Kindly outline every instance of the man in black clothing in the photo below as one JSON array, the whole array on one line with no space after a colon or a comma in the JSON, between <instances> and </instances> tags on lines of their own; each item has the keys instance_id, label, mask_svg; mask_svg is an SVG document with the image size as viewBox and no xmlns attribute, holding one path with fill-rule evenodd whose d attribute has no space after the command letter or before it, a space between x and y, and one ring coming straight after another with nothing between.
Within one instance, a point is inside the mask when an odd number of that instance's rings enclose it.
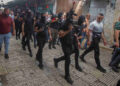
<instances>
[{"instance_id":1,"label":"man in black clothing","mask_svg":"<svg viewBox=\"0 0 120 86\"><path fill-rule=\"evenodd\" d=\"M23 24L22 25L22 31L23 35L22 42L22 46L23 50L26 50L25 46L26 47L27 45L29 52L30 56L32 57L32 53L30 43L30 39L33 32L33 19L31 15L31 13L32 12L28 11L25 19Z\"/></svg>"},{"instance_id":2,"label":"man in black clothing","mask_svg":"<svg viewBox=\"0 0 120 86\"><path fill-rule=\"evenodd\" d=\"M103 30L103 25L102 21L104 16L102 15L104 14L100 14L96 17L98 18L90 24L89 31L88 40L88 44L90 44L89 48L85 50L85 51L80 57L80 59L84 62L86 62L84 58L85 56L86 55L93 50L96 51L94 53L94 57L97 65L97 69L104 73L107 71L101 66L99 58L100 53L99 52L99 44L101 37L103 39L104 45L106 45L106 41L104 37ZM92 32L92 41L90 41L90 35Z\"/></svg>"},{"instance_id":3,"label":"man in black clothing","mask_svg":"<svg viewBox=\"0 0 120 86\"><path fill-rule=\"evenodd\" d=\"M55 44L56 44L56 40L58 35L58 27L59 29L58 21L56 16L53 16L51 22L50 26L51 30L52 37L52 41L49 42L49 49L53 48L56 49Z\"/></svg>"},{"instance_id":4,"label":"man in black clothing","mask_svg":"<svg viewBox=\"0 0 120 86\"><path fill-rule=\"evenodd\" d=\"M70 77L69 69L70 63L70 56L72 52L72 31L73 27L72 24L68 23L69 24L65 24L61 29L61 31L59 31L59 36L61 37L60 40L62 48L64 54L65 55L57 59L54 59L56 69L58 66L58 62L63 61L61 60L65 60L65 78L68 83L72 84L73 82L71 78ZM64 35L61 35L62 34Z\"/></svg>"},{"instance_id":5,"label":"man in black clothing","mask_svg":"<svg viewBox=\"0 0 120 86\"><path fill-rule=\"evenodd\" d=\"M112 69L113 71L118 72L120 71L118 69L120 68L118 66L120 62L120 48L116 48L113 54L111 61L109 65Z\"/></svg>"},{"instance_id":6,"label":"man in black clothing","mask_svg":"<svg viewBox=\"0 0 120 86\"><path fill-rule=\"evenodd\" d=\"M110 62L109 66L111 66L112 70L116 72L119 72L118 68L119 70L119 67L118 66L120 62L120 39L119 41L120 37L120 32L119 27L120 29L119 23L117 26L116 24L117 28L115 28L115 42L116 42L115 45L115 50L114 50L112 58ZM113 26L115 27L115 25Z\"/></svg>"},{"instance_id":7,"label":"man in black clothing","mask_svg":"<svg viewBox=\"0 0 120 86\"><path fill-rule=\"evenodd\" d=\"M48 32L49 34L50 40L52 40L50 28L48 26L48 30L47 29L46 24L46 19L44 13L43 15L42 13L41 18L39 23L35 25L35 32L37 32L37 39L38 47L39 47L37 52L36 59L38 62L39 60L39 68L42 69L43 69L43 56L42 55L44 46L46 42L47 36L46 38L47 34L46 36L46 29Z\"/></svg>"},{"instance_id":8,"label":"man in black clothing","mask_svg":"<svg viewBox=\"0 0 120 86\"><path fill-rule=\"evenodd\" d=\"M82 71L81 67L79 65L78 61L79 51L80 43L78 39L78 33L79 31L77 27L77 29L73 29L72 21L70 20L66 20L65 24L61 27L59 31L60 40L62 47L62 51L63 49L64 56L63 56L59 58L54 58L55 67L57 68L58 66L58 62L65 60L65 79L68 83L72 84L73 82L71 78L70 77L69 69L70 63L70 58L71 54L75 53L75 67L78 71Z\"/></svg>"},{"instance_id":9,"label":"man in black clothing","mask_svg":"<svg viewBox=\"0 0 120 86\"><path fill-rule=\"evenodd\" d=\"M24 22L24 16L22 14L19 18L19 25L18 36L19 40L21 37L20 36L22 32L22 25Z\"/></svg>"},{"instance_id":10,"label":"man in black clothing","mask_svg":"<svg viewBox=\"0 0 120 86\"><path fill-rule=\"evenodd\" d=\"M116 86L120 86L120 81L119 79Z\"/></svg>"},{"instance_id":11,"label":"man in black clothing","mask_svg":"<svg viewBox=\"0 0 120 86\"><path fill-rule=\"evenodd\" d=\"M20 24L19 19L17 15L15 15L15 25L16 29L15 27L16 31L16 40L18 40L18 36Z\"/></svg>"},{"instance_id":12,"label":"man in black clothing","mask_svg":"<svg viewBox=\"0 0 120 86\"><path fill-rule=\"evenodd\" d=\"M65 19L62 12L61 11L58 15L58 22L57 20L58 24L58 29L63 26L64 22L65 24ZM58 35L57 41L57 45L61 45L59 44L60 40Z\"/></svg>"}]
</instances>

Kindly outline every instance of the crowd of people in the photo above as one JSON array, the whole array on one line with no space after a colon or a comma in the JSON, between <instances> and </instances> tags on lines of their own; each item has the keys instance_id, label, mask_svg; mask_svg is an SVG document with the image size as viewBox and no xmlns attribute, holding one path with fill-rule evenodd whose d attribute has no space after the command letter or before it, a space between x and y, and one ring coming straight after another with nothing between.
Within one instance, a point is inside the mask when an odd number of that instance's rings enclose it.
<instances>
[{"instance_id":1,"label":"crowd of people","mask_svg":"<svg viewBox=\"0 0 120 86\"><path fill-rule=\"evenodd\" d=\"M85 58L84 60L85 55L86 55L93 50L94 50L94 56L97 66L96 68L100 71L104 73L106 73L106 71L102 66L100 62L99 56L100 56L99 44L101 39L103 40L104 45L106 45L107 44L104 36L103 23L104 15L100 12L94 21L90 23L90 13L85 16L81 15L76 22L75 20L74 22L73 16L76 16L72 8L67 14L61 12L57 15L53 14L49 14L48 12L44 13L35 13L35 14L29 9L22 10L18 11L17 10L13 11L11 11L7 8L5 8L3 12L0 12L0 52L2 49L2 45L4 40L5 48L5 59L9 59L8 51L11 35L16 35L16 40L17 40L21 39L21 43L23 51L24 49L25 51L27 46L29 53L30 57L32 57L33 56L31 48L31 41L35 42L34 43L34 48L38 47L38 50L36 55L36 59L39 63L38 67L41 69L45 68L44 67L43 62L43 56L42 56L44 45L49 42L48 47L50 49L56 49L56 45L60 45L64 54L64 55L58 58L54 58L54 64L57 69L59 62L64 60L65 62L65 79L68 83L72 84L73 82L70 76L70 69L69 71L70 63L70 57L74 52L75 56L75 67L78 71L82 72L82 68L80 67L78 59L79 59L80 57L81 61L86 62ZM119 21L115 23L114 27L113 27L115 31L115 50L114 48L113 56L109 65L115 72L119 72L119 68L120 58L119 40L120 26L120 18ZM79 52L81 47L85 49L84 53L81 56ZM83 40L84 41L83 47L82 44Z\"/></svg>"}]
</instances>

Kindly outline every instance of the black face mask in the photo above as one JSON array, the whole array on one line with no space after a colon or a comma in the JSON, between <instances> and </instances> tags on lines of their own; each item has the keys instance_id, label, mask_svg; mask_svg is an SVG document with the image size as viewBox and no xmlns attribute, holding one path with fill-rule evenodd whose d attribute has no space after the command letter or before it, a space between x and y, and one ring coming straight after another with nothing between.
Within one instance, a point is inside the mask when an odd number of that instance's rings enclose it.
<instances>
[{"instance_id":1,"label":"black face mask","mask_svg":"<svg viewBox=\"0 0 120 86\"><path fill-rule=\"evenodd\" d=\"M43 17L42 15L40 23L41 22L42 23L46 23L46 19L44 15Z\"/></svg>"}]
</instances>

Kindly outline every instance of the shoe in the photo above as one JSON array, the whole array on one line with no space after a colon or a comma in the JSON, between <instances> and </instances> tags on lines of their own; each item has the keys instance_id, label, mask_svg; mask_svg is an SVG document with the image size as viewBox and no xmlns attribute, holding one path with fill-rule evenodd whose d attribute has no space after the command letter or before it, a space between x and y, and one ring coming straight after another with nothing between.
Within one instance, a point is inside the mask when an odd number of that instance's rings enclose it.
<instances>
[{"instance_id":1,"label":"shoe","mask_svg":"<svg viewBox=\"0 0 120 86\"><path fill-rule=\"evenodd\" d=\"M23 45L22 47L25 52L26 49Z\"/></svg>"},{"instance_id":2,"label":"shoe","mask_svg":"<svg viewBox=\"0 0 120 86\"><path fill-rule=\"evenodd\" d=\"M2 48L0 48L0 53L2 50Z\"/></svg>"},{"instance_id":3,"label":"shoe","mask_svg":"<svg viewBox=\"0 0 120 86\"><path fill-rule=\"evenodd\" d=\"M32 53L30 53L30 57L33 57Z\"/></svg>"},{"instance_id":4,"label":"shoe","mask_svg":"<svg viewBox=\"0 0 120 86\"><path fill-rule=\"evenodd\" d=\"M114 45L110 46L110 48L117 48L115 47L117 46Z\"/></svg>"},{"instance_id":5,"label":"shoe","mask_svg":"<svg viewBox=\"0 0 120 86\"><path fill-rule=\"evenodd\" d=\"M54 64L55 68L58 68L57 58L56 60L54 57Z\"/></svg>"},{"instance_id":6,"label":"shoe","mask_svg":"<svg viewBox=\"0 0 120 86\"><path fill-rule=\"evenodd\" d=\"M54 49L57 49L55 48L57 47L53 46Z\"/></svg>"},{"instance_id":7,"label":"shoe","mask_svg":"<svg viewBox=\"0 0 120 86\"><path fill-rule=\"evenodd\" d=\"M34 45L34 49L35 48L38 46Z\"/></svg>"},{"instance_id":8,"label":"shoe","mask_svg":"<svg viewBox=\"0 0 120 86\"><path fill-rule=\"evenodd\" d=\"M49 46L49 49L51 49L51 46Z\"/></svg>"},{"instance_id":9,"label":"shoe","mask_svg":"<svg viewBox=\"0 0 120 86\"><path fill-rule=\"evenodd\" d=\"M18 38L20 39L20 35Z\"/></svg>"},{"instance_id":10,"label":"shoe","mask_svg":"<svg viewBox=\"0 0 120 86\"><path fill-rule=\"evenodd\" d=\"M43 70L43 65L41 64L39 64L38 67Z\"/></svg>"},{"instance_id":11,"label":"shoe","mask_svg":"<svg viewBox=\"0 0 120 86\"><path fill-rule=\"evenodd\" d=\"M112 70L117 73L119 73L119 70L114 66L112 66Z\"/></svg>"},{"instance_id":12,"label":"shoe","mask_svg":"<svg viewBox=\"0 0 120 86\"><path fill-rule=\"evenodd\" d=\"M111 63L109 63L110 68L111 67Z\"/></svg>"},{"instance_id":13,"label":"shoe","mask_svg":"<svg viewBox=\"0 0 120 86\"><path fill-rule=\"evenodd\" d=\"M74 67L80 72L82 72L82 68L79 66Z\"/></svg>"},{"instance_id":14,"label":"shoe","mask_svg":"<svg viewBox=\"0 0 120 86\"><path fill-rule=\"evenodd\" d=\"M118 69L120 69L120 67L118 66L115 67Z\"/></svg>"},{"instance_id":15,"label":"shoe","mask_svg":"<svg viewBox=\"0 0 120 86\"><path fill-rule=\"evenodd\" d=\"M86 61L82 55L81 54L80 58L82 62L86 63Z\"/></svg>"},{"instance_id":16,"label":"shoe","mask_svg":"<svg viewBox=\"0 0 120 86\"><path fill-rule=\"evenodd\" d=\"M9 58L8 54L5 54L5 59L9 59Z\"/></svg>"},{"instance_id":17,"label":"shoe","mask_svg":"<svg viewBox=\"0 0 120 86\"><path fill-rule=\"evenodd\" d=\"M99 66L98 65L97 69L102 72L105 73L106 73L106 71L103 67Z\"/></svg>"},{"instance_id":18,"label":"shoe","mask_svg":"<svg viewBox=\"0 0 120 86\"><path fill-rule=\"evenodd\" d=\"M68 83L72 85L73 84L73 80L68 76L69 77L65 77L65 79Z\"/></svg>"},{"instance_id":19,"label":"shoe","mask_svg":"<svg viewBox=\"0 0 120 86\"><path fill-rule=\"evenodd\" d=\"M57 45L60 45L60 43L57 43Z\"/></svg>"}]
</instances>

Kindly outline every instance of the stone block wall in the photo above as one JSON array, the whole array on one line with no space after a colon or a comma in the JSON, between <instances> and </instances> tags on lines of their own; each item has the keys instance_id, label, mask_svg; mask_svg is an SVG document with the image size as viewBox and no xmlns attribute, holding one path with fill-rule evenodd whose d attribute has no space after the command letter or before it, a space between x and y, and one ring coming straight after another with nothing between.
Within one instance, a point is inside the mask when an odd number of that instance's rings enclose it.
<instances>
[{"instance_id":1,"label":"stone block wall","mask_svg":"<svg viewBox=\"0 0 120 86\"><path fill-rule=\"evenodd\" d=\"M104 24L104 28L105 36L109 44L112 44L114 39L113 37L114 33L114 29L113 26L114 24L118 19L120 15L120 0L116 0L116 4L115 9L111 8L110 5L108 7L107 5L105 19Z\"/></svg>"},{"instance_id":2,"label":"stone block wall","mask_svg":"<svg viewBox=\"0 0 120 86\"><path fill-rule=\"evenodd\" d=\"M106 9L106 11L104 23L104 33L108 43L112 44L113 40L113 31L114 17L114 13L115 13L114 9L109 6L111 5L108 5Z\"/></svg>"},{"instance_id":3,"label":"stone block wall","mask_svg":"<svg viewBox=\"0 0 120 86\"><path fill-rule=\"evenodd\" d=\"M73 6L73 1L75 1L75 3L74 10L75 10L78 4L79 0L57 0L57 8L56 13L62 12L66 12L66 13L70 11L70 10ZM77 14L78 16L82 14L81 13L82 9L79 9Z\"/></svg>"}]
</instances>

